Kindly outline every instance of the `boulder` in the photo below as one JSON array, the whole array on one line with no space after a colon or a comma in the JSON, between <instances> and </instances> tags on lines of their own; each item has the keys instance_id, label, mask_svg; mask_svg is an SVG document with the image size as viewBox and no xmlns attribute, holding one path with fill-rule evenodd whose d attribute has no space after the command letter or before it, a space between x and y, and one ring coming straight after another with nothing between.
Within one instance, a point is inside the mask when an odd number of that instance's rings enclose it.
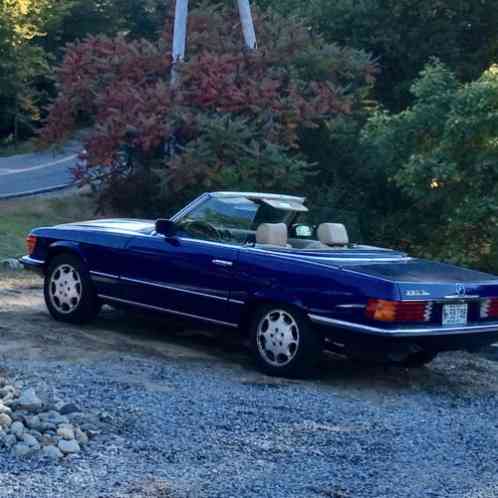
<instances>
[{"instance_id":1,"label":"boulder","mask_svg":"<svg viewBox=\"0 0 498 498\"><path fill-rule=\"evenodd\" d=\"M14 447L14 454L18 457L22 458L28 456L32 454L36 451L36 448L32 447L27 444L23 442L18 442Z\"/></svg>"},{"instance_id":2,"label":"boulder","mask_svg":"<svg viewBox=\"0 0 498 498\"><path fill-rule=\"evenodd\" d=\"M81 409L74 403L66 403L59 407L59 413L62 415L67 415L81 412Z\"/></svg>"},{"instance_id":3,"label":"boulder","mask_svg":"<svg viewBox=\"0 0 498 498\"><path fill-rule=\"evenodd\" d=\"M58 444L58 447L62 453L66 454L70 454L79 453L80 451L80 446L78 442L74 439L70 440L67 440L61 439Z\"/></svg>"},{"instance_id":4,"label":"boulder","mask_svg":"<svg viewBox=\"0 0 498 498\"><path fill-rule=\"evenodd\" d=\"M89 439L86 433L81 430L80 428L76 428L74 432L75 436L75 439L82 445L83 445L87 444Z\"/></svg>"},{"instance_id":5,"label":"boulder","mask_svg":"<svg viewBox=\"0 0 498 498\"><path fill-rule=\"evenodd\" d=\"M33 388L29 388L21 392L20 397L16 401L16 405L18 408L30 411L35 411L39 410L42 406L42 402L36 394Z\"/></svg>"},{"instance_id":6,"label":"boulder","mask_svg":"<svg viewBox=\"0 0 498 498\"><path fill-rule=\"evenodd\" d=\"M17 259L13 258L8 258L10 259L5 259L0 261L0 268L4 270L13 271L19 271L23 269L23 266Z\"/></svg>"},{"instance_id":7,"label":"boulder","mask_svg":"<svg viewBox=\"0 0 498 498\"><path fill-rule=\"evenodd\" d=\"M60 450L60 449L53 445L48 445L43 448L43 456L49 459L56 460L57 460L63 457L63 453Z\"/></svg>"},{"instance_id":8,"label":"boulder","mask_svg":"<svg viewBox=\"0 0 498 498\"><path fill-rule=\"evenodd\" d=\"M28 433L25 433L22 437L22 441L30 447L35 449L38 450L40 449L40 445L37 439L32 435Z\"/></svg>"},{"instance_id":9,"label":"boulder","mask_svg":"<svg viewBox=\"0 0 498 498\"><path fill-rule=\"evenodd\" d=\"M23 423L19 421L15 421L10 427L10 433L15 435L18 439L21 439L24 433L25 429L24 425Z\"/></svg>"},{"instance_id":10,"label":"boulder","mask_svg":"<svg viewBox=\"0 0 498 498\"><path fill-rule=\"evenodd\" d=\"M0 413L0 428L7 429L11 426L12 422L12 420L10 416L6 414L2 413L1 415Z\"/></svg>"},{"instance_id":11,"label":"boulder","mask_svg":"<svg viewBox=\"0 0 498 498\"><path fill-rule=\"evenodd\" d=\"M75 438L75 436L74 427L70 424L61 424L58 429L56 434L66 440L71 440Z\"/></svg>"}]
</instances>

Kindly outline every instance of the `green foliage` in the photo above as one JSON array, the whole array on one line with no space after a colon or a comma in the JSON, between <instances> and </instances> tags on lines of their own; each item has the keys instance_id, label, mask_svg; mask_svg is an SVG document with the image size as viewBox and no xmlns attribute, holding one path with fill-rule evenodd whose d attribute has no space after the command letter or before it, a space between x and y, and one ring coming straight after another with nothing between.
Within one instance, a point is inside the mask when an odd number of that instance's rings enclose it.
<instances>
[{"instance_id":1,"label":"green foliage","mask_svg":"<svg viewBox=\"0 0 498 498\"><path fill-rule=\"evenodd\" d=\"M382 167L393 184L401 190L399 202L390 212L394 220L404 219L403 227L409 246L419 253L475 266L498 268L495 249L498 238L498 69L494 65L475 81L464 84L458 83L454 74L443 64L436 62L426 67L412 87L415 100L413 105L399 114L380 112L371 118L364 132L364 139L373 149L378 167Z\"/></svg>"},{"instance_id":2,"label":"green foliage","mask_svg":"<svg viewBox=\"0 0 498 498\"><path fill-rule=\"evenodd\" d=\"M498 59L498 3L494 0L382 0L310 0L306 1L288 0L257 0L260 5L269 6L285 14L298 14L307 19L312 28L330 41L370 52L379 59L382 69L382 74L377 83L377 94L384 105L394 110L402 110L411 101L410 85L431 57L437 57L455 71L458 78L467 81L477 78L485 68Z\"/></svg>"},{"instance_id":3,"label":"green foliage","mask_svg":"<svg viewBox=\"0 0 498 498\"><path fill-rule=\"evenodd\" d=\"M15 143L21 131L31 132L32 123L40 120L40 115L37 103L40 93L36 86L37 82L48 76L50 71L48 57L45 51L34 42L39 38L45 36L44 27L58 16L55 11L55 4L50 0L0 0L0 47L2 55L0 62L0 104L2 111L0 121L0 129L11 130Z\"/></svg>"},{"instance_id":4,"label":"green foliage","mask_svg":"<svg viewBox=\"0 0 498 498\"><path fill-rule=\"evenodd\" d=\"M173 189L176 185L188 188L182 188L183 194L190 196L206 191L224 189L233 189L249 191L295 191L302 187L306 179L311 173L311 166L300 158L289 146L272 143L265 138L265 129L260 127L256 121L250 122L244 118L223 115L212 117L202 116L199 121L199 126L202 132L198 137L188 143L183 153L175 156L169 164L168 173L174 177Z\"/></svg>"},{"instance_id":5,"label":"green foliage","mask_svg":"<svg viewBox=\"0 0 498 498\"><path fill-rule=\"evenodd\" d=\"M255 21L258 27L259 50L250 52L245 49L237 12L233 7L213 6L205 3L191 11L189 19L189 51L187 60L177 67L178 83L172 88L170 84L172 26L168 23L160 41L128 40L123 37L88 37L80 43L69 46L57 75L60 91L42 133L45 142L52 143L65 137L83 117L95 127L86 144L90 162L76 172L80 180L95 185L95 171L98 170L102 197L115 205L116 192L126 192L126 184L137 185L137 175L123 176L120 152L123 146L133 149L135 166L145 173L151 170L150 183L161 186L160 192L145 186L147 198L164 199L167 193L177 196L220 188L298 191L304 187L312 162L305 157L305 132L325 127L333 134L333 122L358 111L373 82L377 69L366 53L326 43L318 37L312 37L304 24L294 17L285 18L270 12L255 11ZM170 154L165 157L162 152L168 143ZM133 128L133 137L130 142L129 129Z\"/></svg>"}]
</instances>

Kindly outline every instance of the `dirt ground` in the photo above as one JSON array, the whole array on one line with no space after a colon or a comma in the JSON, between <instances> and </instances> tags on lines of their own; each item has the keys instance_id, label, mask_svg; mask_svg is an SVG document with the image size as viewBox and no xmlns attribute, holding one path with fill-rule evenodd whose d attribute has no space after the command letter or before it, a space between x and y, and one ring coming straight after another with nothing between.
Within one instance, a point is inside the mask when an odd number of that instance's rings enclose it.
<instances>
[{"instance_id":1,"label":"dirt ground","mask_svg":"<svg viewBox=\"0 0 498 498\"><path fill-rule=\"evenodd\" d=\"M273 379L257 372L242 339L231 331L218 331L171 319L133 314L106 308L92 325L72 326L52 320L44 306L41 279L26 273L0 275L0 373L39 388L38 384L56 386L62 398L110 412L115 422L73 462L55 467L41 461L17 461L7 453L0 452L0 498L65 498L70 495L85 498L148 498L161 496L206 498L231 496L283 498L324 497L391 498L498 498L497 472L496 415L498 408L498 347L492 346L478 355L458 352L441 355L427 367L412 370L363 364L325 354L318 377L306 380ZM151 488L148 479L168 483L168 490Z\"/></svg>"},{"instance_id":2,"label":"dirt ground","mask_svg":"<svg viewBox=\"0 0 498 498\"><path fill-rule=\"evenodd\" d=\"M322 384L346 395L381 399L385 391L424 390L473 390L498 392L498 343L477 354L458 352L440 355L429 367L411 370L379 365L367 365L330 355L324 357L319 377L306 381L293 381L270 378L256 371L249 353L238 335L232 331L205 329L194 324L164 317L122 312L105 307L98 319L90 325L76 326L54 321L49 315L43 303L42 279L29 273L14 274L0 273L0 358L5 355L12 359L78 362L87 359L99 359L126 353L144 357L155 357L166 361L185 362L186 366L199 361L232 368L242 381L268 384L310 382ZM142 382L138 377L135 382Z\"/></svg>"}]
</instances>

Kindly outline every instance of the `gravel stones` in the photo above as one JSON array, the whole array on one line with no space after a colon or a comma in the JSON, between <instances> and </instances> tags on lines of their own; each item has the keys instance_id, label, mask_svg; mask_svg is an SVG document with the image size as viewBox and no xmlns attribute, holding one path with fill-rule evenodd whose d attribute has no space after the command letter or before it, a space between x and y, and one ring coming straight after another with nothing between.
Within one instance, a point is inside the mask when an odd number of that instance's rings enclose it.
<instances>
[{"instance_id":1,"label":"gravel stones","mask_svg":"<svg viewBox=\"0 0 498 498\"><path fill-rule=\"evenodd\" d=\"M0 414L0 449L11 450L13 455L18 458L32 457L37 454L51 460L60 460L65 456L75 455L88 443L89 438L84 428L101 428L100 414L84 414L77 404L64 402L51 403L42 401L33 388L27 388L20 391L14 386L1 381L0 406L5 407ZM85 427L81 427L77 422L70 423L68 416L84 422ZM6 400L11 404L12 408L5 406ZM63 413L51 408L58 406ZM97 426L91 426L91 422L97 422Z\"/></svg>"}]
</instances>

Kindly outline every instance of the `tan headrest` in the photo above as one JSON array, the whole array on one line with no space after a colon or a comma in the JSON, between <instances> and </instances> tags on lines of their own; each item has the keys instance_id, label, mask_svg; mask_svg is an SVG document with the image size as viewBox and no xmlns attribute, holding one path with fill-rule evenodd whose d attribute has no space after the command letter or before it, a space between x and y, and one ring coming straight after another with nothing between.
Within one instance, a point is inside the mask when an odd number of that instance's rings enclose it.
<instances>
[{"instance_id":1,"label":"tan headrest","mask_svg":"<svg viewBox=\"0 0 498 498\"><path fill-rule=\"evenodd\" d=\"M288 238L287 227L285 223L273 224L268 223L264 223L259 226L256 232L256 242L259 244L281 246L286 247Z\"/></svg>"},{"instance_id":2,"label":"tan headrest","mask_svg":"<svg viewBox=\"0 0 498 498\"><path fill-rule=\"evenodd\" d=\"M318 228L317 233L319 241L323 244L331 246L344 246L349 244L349 239L347 231L343 224L331 223L322 223Z\"/></svg>"}]
</instances>

